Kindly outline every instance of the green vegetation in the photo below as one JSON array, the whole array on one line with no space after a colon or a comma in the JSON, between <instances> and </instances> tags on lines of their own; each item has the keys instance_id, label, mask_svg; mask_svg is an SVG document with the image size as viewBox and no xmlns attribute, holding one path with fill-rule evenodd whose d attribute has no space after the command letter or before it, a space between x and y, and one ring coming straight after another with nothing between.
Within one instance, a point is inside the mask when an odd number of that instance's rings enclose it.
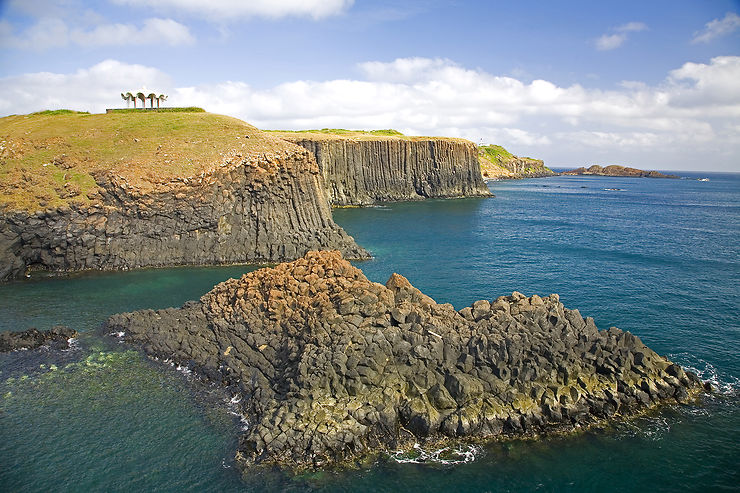
<instances>
[{"instance_id":1,"label":"green vegetation","mask_svg":"<svg viewBox=\"0 0 740 493\"><path fill-rule=\"evenodd\" d=\"M489 145L487 146L479 146L479 155L481 153L485 156L490 160L496 162L500 162L504 160L515 159L516 157L504 148L498 145Z\"/></svg>"},{"instance_id":2,"label":"green vegetation","mask_svg":"<svg viewBox=\"0 0 740 493\"><path fill-rule=\"evenodd\" d=\"M514 155L500 145L487 145L478 147L479 160L483 177L504 177L502 178L532 175L538 175L544 173L553 173L550 169L544 166L544 161L526 157L519 157Z\"/></svg>"},{"instance_id":3,"label":"green vegetation","mask_svg":"<svg viewBox=\"0 0 740 493\"><path fill-rule=\"evenodd\" d=\"M205 112L204 108L196 107L170 107L168 108L148 108L144 109L140 108L130 108L114 109L110 110L110 113L130 113L147 112L170 113L196 113Z\"/></svg>"},{"instance_id":4,"label":"green vegetation","mask_svg":"<svg viewBox=\"0 0 740 493\"><path fill-rule=\"evenodd\" d=\"M306 133L317 134L340 135L352 136L359 135L397 136L402 138L405 134L393 129L365 130L354 130L330 128L325 128L323 129L297 130L265 130L266 132L283 133L287 134L291 133L298 134Z\"/></svg>"},{"instance_id":5,"label":"green vegetation","mask_svg":"<svg viewBox=\"0 0 740 493\"><path fill-rule=\"evenodd\" d=\"M33 113L30 115L43 115L47 116L52 115L58 115L81 114L89 114L89 112L82 111L78 111L66 109L60 109L56 110L46 110Z\"/></svg>"},{"instance_id":6,"label":"green vegetation","mask_svg":"<svg viewBox=\"0 0 740 493\"><path fill-rule=\"evenodd\" d=\"M122 177L130 184L144 191L173 178L193 176L220 163L226 154L237 149L243 154L268 152L286 145L238 119L202 112L124 110L110 114L89 114L66 110L55 110L0 118L0 207L32 211L63 206L74 203L84 205L99 201L98 187L94 178L96 174L109 172Z\"/></svg>"}]
</instances>

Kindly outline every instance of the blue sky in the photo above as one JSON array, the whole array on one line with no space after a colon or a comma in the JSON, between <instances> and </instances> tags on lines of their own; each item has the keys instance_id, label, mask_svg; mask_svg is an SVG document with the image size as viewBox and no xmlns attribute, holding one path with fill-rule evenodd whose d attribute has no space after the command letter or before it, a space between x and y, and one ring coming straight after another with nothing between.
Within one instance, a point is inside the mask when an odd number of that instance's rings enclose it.
<instances>
[{"instance_id":1,"label":"blue sky","mask_svg":"<svg viewBox=\"0 0 740 493\"><path fill-rule=\"evenodd\" d=\"M118 93L143 87L170 95L170 105L198 105L214 112L237 116L261 128L395 128L410 134L459 136L479 142L502 144L517 154L540 157L553 167L617 163L652 169L740 170L740 5L739 1L505 1L410 0L405 2L348 0L227 0L206 2L197 0L6 0L0 5L0 115L63 107L97 112L124 105Z\"/></svg>"}]
</instances>

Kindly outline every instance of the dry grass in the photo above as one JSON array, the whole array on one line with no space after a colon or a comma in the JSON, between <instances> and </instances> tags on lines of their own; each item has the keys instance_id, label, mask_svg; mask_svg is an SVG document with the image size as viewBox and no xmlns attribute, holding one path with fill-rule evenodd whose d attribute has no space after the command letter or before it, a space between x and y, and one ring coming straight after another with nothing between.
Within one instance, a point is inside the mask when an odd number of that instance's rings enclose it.
<instances>
[{"instance_id":1,"label":"dry grass","mask_svg":"<svg viewBox=\"0 0 740 493\"><path fill-rule=\"evenodd\" d=\"M303 139L307 139L320 141L343 140L365 141L382 140L401 140L414 141L443 140L452 142L471 143L468 140L459 138L419 136L407 136L397 131L391 129L385 130L373 130L369 131L359 130L333 129L323 129L319 130L306 130L298 131L276 130L268 130L264 131L281 138L293 142Z\"/></svg>"},{"instance_id":2,"label":"dry grass","mask_svg":"<svg viewBox=\"0 0 740 493\"><path fill-rule=\"evenodd\" d=\"M217 166L227 154L238 151L247 156L290 149L292 145L266 134L238 119L207 113L189 113L141 112L102 114L88 114L60 111L0 118L0 207L30 211L63 206L73 203L88 204L97 201L95 173L110 172L126 179L130 184L143 190L178 177L189 177Z\"/></svg>"}]
</instances>

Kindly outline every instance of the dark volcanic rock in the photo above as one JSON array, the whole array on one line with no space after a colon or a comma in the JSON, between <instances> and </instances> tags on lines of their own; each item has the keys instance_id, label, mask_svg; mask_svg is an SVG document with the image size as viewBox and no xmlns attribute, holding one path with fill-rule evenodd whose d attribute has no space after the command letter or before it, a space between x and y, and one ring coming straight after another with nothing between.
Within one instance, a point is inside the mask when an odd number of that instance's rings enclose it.
<instances>
[{"instance_id":1,"label":"dark volcanic rock","mask_svg":"<svg viewBox=\"0 0 740 493\"><path fill-rule=\"evenodd\" d=\"M419 200L428 198L465 197L487 197L491 195L482 178L475 144L461 139L378 137L359 139L334 135L317 135L308 137L298 134L279 134L281 138L297 144L311 151L316 157L328 195L329 202L334 205L368 205L380 202Z\"/></svg>"},{"instance_id":2,"label":"dark volcanic rock","mask_svg":"<svg viewBox=\"0 0 740 493\"><path fill-rule=\"evenodd\" d=\"M111 174L95 177L102 197L99 204L36 212L12 211L0 212L0 280L21 277L27 270L70 271L92 269L108 270L179 265L200 265L257 262L277 262L299 258L311 249L339 249L349 258L369 258L369 254L333 221L314 157L302 148L280 141L279 145L287 149L257 156L227 155L222 162L206 173L161 184L145 193L127 183L125 178Z\"/></svg>"},{"instance_id":3,"label":"dark volcanic rock","mask_svg":"<svg viewBox=\"0 0 740 493\"><path fill-rule=\"evenodd\" d=\"M679 178L679 176L673 175L668 175L655 171L647 171L634 168L615 165L611 165L604 167L597 165L593 165L588 168L581 167L570 171L563 172L562 175L586 175L607 176L630 177L666 178L675 179Z\"/></svg>"},{"instance_id":4,"label":"dark volcanic rock","mask_svg":"<svg viewBox=\"0 0 740 493\"><path fill-rule=\"evenodd\" d=\"M125 332L125 341L139 344L150 354L191 366L211 380L229 384L241 397L250 426L242 438L237 456L244 463L275 462L299 467L318 466L355 457L376 450L408 446L418 441L540 432L551 428L568 429L618 414L623 415L666 401L685 400L702 388L698 378L647 348L636 335L615 328L599 331L591 318L584 319L577 310L565 309L556 295L527 297L519 293L489 301L479 301L457 313L451 304L439 304L413 287L404 277L394 273L385 286L371 282L337 252L309 252L304 258L223 282L201 298L178 309L151 310L115 315L106 322L106 331Z\"/></svg>"},{"instance_id":5,"label":"dark volcanic rock","mask_svg":"<svg viewBox=\"0 0 740 493\"><path fill-rule=\"evenodd\" d=\"M76 336L77 332L69 327L61 326L56 326L47 331L40 331L34 328L25 331L11 332L4 332L0 333L0 352L6 352L23 349L34 349L49 344L55 347L68 347L68 340Z\"/></svg>"}]
</instances>

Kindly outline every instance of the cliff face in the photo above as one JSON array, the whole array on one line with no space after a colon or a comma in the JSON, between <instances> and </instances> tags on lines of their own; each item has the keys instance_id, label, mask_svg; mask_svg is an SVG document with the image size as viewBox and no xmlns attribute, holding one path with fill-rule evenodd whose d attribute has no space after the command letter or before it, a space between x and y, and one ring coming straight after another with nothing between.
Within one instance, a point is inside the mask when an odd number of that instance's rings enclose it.
<instances>
[{"instance_id":1,"label":"cliff face","mask_svg":"<svg viewBox=\"0 0 740 493\"><path fill-rule=\"evenodd\" d=\"M91 204L74 204L40 212L6 210L0 216L0 280L22 276L29 268L53 271L124 269L151 266L187 265L253 262L274 262L296 258L313 249L339 249L352 258L368 258L368 254L334 222L320 182L318 168L312 156L304 149L286 144L287 148L245 157L238 153L227 156L221 164L195 176L173 179L152 186L145 191L129 183L125 177L111 173L96 174L97 189L95 202Z\"/></svg>"},{"instance_id":2,"label":"cliff face","mask_svg":"<svg viewBox=\"0 0 740 493\"><path fill-rule=\"evenodd\" d=\"M479 146L478 153L482 174L485 179L508 179L531 178L553 176L557 174L545 166L542 160L516 156L512 154L502 147L497 145L489 145L487 146Z\"/></svg>"},{"instance_id":3,"label":"cliff face","mask_svg":"<svg viewBox=\"0 0 740 493\"><path fill-rule=\"evenodd\" d=\"M286 133L278 135L311 151L316 157L327 192L329 202L334 205L368 205L380 202L418 200L433 198L484 196L491 196L481 176L475 144L459 139L377 137L362 139L342 136Z\"/></svg>"},{"instance_id":4,"label":"cliff face","mask_svg":"<svg viewBox=\"0 0 740 493\"><path fill-rule=\"evenodd\" d=\"M439 304L412 286L404 277L393 273L385 286L372 282L336 252L309 252L304 258L223 282L201 298L178 309L146 310L110 317L104 329L142 347L147 353L188 366L210 380L231 386L248 422L236 457L243 463L275 462L299 467L324 465L361 456L367 453L465 437L487 438L500 435L537 434L549 430L573 430L616 414L626 416L661 403L683 401L702 389L699 379L646 347L638 337L614 327L599 331L592 320L564 307L556 294L545 298L517 293L491 301L481 300L457 312L450 304Z\"/></svg>"}]
</instances>

